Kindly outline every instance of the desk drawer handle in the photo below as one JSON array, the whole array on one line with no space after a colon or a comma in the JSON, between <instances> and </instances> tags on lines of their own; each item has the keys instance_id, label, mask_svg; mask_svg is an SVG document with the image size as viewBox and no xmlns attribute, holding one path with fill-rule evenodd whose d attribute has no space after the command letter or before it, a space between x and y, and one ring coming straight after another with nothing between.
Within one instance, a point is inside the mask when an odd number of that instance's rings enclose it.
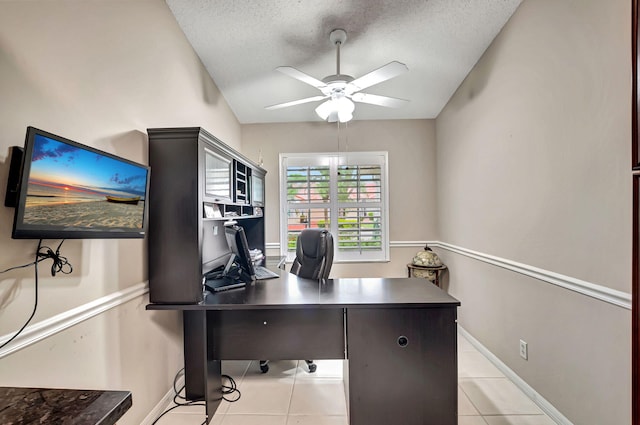
<instances>
[{"instance_id":1,"label":"desk drawer handle","mask_svg":"<svg viewBox=\"0 0 640 425\"><path fill-rule=\"evenodd\" d=\"M407 346L409 341L407 340L409 339L405 336L400 336L397 341L398 345L403 348Z\"/></svg>"}]
</instances>

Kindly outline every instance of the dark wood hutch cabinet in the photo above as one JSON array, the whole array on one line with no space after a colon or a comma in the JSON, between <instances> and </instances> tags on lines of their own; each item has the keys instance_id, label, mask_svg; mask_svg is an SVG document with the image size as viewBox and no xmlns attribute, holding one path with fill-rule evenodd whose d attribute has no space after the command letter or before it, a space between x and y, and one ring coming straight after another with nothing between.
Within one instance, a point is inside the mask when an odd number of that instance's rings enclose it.
<instances>
[{"instance_id":1,"label":"dark wood hutch cabinet","mask_svg":"<svg viewBox=\"0 0 640 425\"><path fill-rule=\"evenodd\" d=\"M264 182L265 170L228 146L202 128L191 127L187 128L160 128L148 129L151 173L149 217L149 274L150 302L155 303L198 303L203 299L202 277L204 273L224 263L229 255L224 234L224 221L234 220L244 228L250 248L265 251L264 202Z\"/></svg>"},{"instance_id":2,"label":"dark wood hutch cabinet","mask_svg":"<svg viewBox=\"0 0 640 425\"><path fill-rule=\"evenodd\" d=\"M149 164L152 170L150 183L148 248L149 256L149 295L151 303L164 304L195 304L203 301L203 274L227 262L229 251L224 232L224 223L232 219L244 228L250 249L259 249L265 252L264 185L266 171L200 127L184 128L160 128L148 129L149 143ZM204 399L205 311L184 311L183 316L186 397L191 400Z\"/></svg>"}]
</instances>

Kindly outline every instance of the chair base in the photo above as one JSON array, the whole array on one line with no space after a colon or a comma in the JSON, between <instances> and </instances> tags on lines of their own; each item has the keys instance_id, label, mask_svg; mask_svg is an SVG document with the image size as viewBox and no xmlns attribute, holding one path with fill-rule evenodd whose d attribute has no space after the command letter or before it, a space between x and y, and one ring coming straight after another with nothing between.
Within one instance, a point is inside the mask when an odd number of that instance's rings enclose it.
<instances>
[{"instance_id":1,"label":"chair base","mask_svg":"<svg viewBox=\"0 0 640 425\"><path fill-rule=\"evenodd\" d=\"M259 362L259 366L262 373L267 373L269 369L269 360L260 360ZM309 369L309 373L315 373L317 369L317 365L312 361L314 360L305 360Z\"/></svg>"}]
</instances>

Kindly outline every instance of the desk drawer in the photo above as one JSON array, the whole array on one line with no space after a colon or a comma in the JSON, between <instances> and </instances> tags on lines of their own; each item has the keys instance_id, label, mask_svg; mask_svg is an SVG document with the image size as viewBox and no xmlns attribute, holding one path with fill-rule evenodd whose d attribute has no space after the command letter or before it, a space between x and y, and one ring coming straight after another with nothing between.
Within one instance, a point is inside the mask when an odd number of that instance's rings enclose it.
<instances>
[{"instance_id":1,"label":"desk drawer","mask_svg":"<svg viewBox=\"0 0 640 425\"><path fill-rule=\"evenodd\" d=\"M228 360L242 360L265 359L273 360L288 359L343 359L345 355L344 330L344 315L342 309L283 309L277 310L266 309L262 310L207 311L209 338L213 346L209 348L213 354L213 359Z\"/></svg>"}]
</instances>

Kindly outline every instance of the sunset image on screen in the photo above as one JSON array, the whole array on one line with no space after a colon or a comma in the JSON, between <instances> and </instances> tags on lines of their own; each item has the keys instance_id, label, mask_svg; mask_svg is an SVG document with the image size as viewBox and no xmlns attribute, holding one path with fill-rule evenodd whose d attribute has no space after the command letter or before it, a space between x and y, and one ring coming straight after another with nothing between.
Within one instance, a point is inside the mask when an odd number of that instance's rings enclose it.
<instances>
[{"instance_id":1,"label":"sunset image on screen","mask_svg":"<svg viewBox=\"0 0 640 425\"><path fill-rule=\"evenodd\" d=\"M142 228L144 210L147 169L40 135L36 133L30 167L24 219L25 224L41 224L85 228L118 228L137 229Z\"/></svg>"}]
</instances>

